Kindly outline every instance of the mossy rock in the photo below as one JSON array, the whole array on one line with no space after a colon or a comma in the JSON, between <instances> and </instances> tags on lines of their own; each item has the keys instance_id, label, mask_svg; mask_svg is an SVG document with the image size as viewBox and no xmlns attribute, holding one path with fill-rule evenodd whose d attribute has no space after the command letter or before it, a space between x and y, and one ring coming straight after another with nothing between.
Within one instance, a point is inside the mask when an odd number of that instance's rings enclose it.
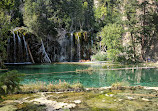
<instances>
[{"instance_id":1,"label":"mossy rock","mask_svg":"<svg viewBox=\"0 0 158 111\"><path fill-rule=\"evenodd\" d=\"M2 107L1 106L0 111L14 111L18 109L13 105L7 105Z\"/></svg>"},{"instance_id":2,"label":"mossy rock","mask_svg":"<svg viewBox=\"0 0 158 111\"><path fill-rule=\"evenodd\" d=\"M46 111L46 106L45 105L41 105L30 103L25 103L21 104L17 106L18 108L19 109L15 111Z\"/></svg>"}]
</instances>

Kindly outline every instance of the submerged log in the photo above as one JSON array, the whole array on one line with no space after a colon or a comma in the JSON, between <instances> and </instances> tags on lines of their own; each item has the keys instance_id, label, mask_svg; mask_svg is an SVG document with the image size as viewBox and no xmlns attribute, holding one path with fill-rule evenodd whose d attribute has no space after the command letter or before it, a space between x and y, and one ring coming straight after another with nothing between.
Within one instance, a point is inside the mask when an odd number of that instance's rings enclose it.
<instances>
[{"instance_id":1,"label":"submerged log","mask_svg":"<svg viewBox=\"0 0 158 111\"><path fill-rule=\"evenodd\" d=\"M0 69L0 71L5 71L9 69L7 69Z\"/></svg>"}]
</instances>

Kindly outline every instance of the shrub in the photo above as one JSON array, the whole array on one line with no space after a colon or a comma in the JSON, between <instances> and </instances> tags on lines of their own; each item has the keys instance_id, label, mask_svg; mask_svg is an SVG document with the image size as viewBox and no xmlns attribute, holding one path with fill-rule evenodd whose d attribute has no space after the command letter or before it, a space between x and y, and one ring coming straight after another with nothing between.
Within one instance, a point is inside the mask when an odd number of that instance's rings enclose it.
<instances>
[{"instance_id":1,"label":"shrub","mask_svg":"<svg viewBox=\"0 0 158 111\"><path fill-rule=\"evenodd\" d=\"M13 93L16 89L19 90L20 88L21 75L22 77L23 75L18 73L17 71L13 70L14 71L10 71L5 73L0 76L0 96L3 95L9 94Z\"/></svg>"},{"instance_id":2,"label":"shrub","mask_svg":"<svg viewBox=\"0 0 158 111\"><path fill-rule=\"evenodd\" d=\"M45 92L47 91L52 92L56 91L54 92L62 91L66 91L70 89L70 90L74 90L75 91L77 89L84 90L84 88L82 84L80 83L78 83L70 84L64 81L63 82L60 80L59 79L59 83L55 83L51 82L48 84L44 83L46 82L38 81L34 83L25 84L19 88L21 88L21 93L28 93L33 92L31 93L38 92Z\"/></svg>"},{"instance_id":3,"label":"shrub","mask_svg":"<svg viewBox=\"0 0 158 111\"><path fill-rule=\"evenodd\" d=\"M117 61L120 53L120 51L116 49L111 49L107 50L107 58L112 61Z\"/></svg>"},{"instance_id":4,"label":"shrub","mask_svg":"<svg viewBox=\"0 0 158 111\"><path fill-rule=\"evenodd\" d=\"M125 87L129 86L130 84L126 81L122 82L118 82L114 83L111 85L113 90L114 88L115 90L118 89L118 90L125 89Z\"/></svg>"},{"instance_id":5,"label":"shrub","mask_svg":"<svg viewBox=\"0 0 158 111\"><path fill-rule=\"evenodd\" d=\"M74 83L72 86L72 88L76 89L80 89L84 90L84 86L80 83Z\"/></svg>"},{"instance_id":6,"label":"shrub","mask_svg":"<svg viewBox=\"0 0 158 111\"><path fill-rule=\"evenodd\" d=\"M103 61L107 60L107 56L106 52L99 51L99 52L92 56L91 59L93 61Z\"/></svg>"}]
</instances>

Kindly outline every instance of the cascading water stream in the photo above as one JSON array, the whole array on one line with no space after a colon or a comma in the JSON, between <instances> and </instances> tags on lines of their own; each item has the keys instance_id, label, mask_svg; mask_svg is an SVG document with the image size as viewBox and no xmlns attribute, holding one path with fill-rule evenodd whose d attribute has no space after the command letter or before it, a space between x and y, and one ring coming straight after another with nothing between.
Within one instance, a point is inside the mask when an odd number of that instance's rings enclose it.
<instances>
[{"instance_id":1,"label":"cascading water stream","mask_svg":"<svg viewBox=\"0 0 158 111\"><path fill-rule=\"evenodd\" d=\"M80 55L81 51L80 53L81 49L80 40L79 34L78 36L78 60L81 60L81 53Z\"/></svg>"},{"instance_id":2,"label":"cascading water stream","mask_svg":"<svg viewBox=\"0 0 158 111\"><path fill-rule=\"evenodd\" d=\"M44 56L44 61L50 63L51 63L51 61L48 55L45 50L45 49L42 39L41 40L41 45L42 43L41 49L42 53Z\"/></svg>"},{"instance_id":3,"label":"cascading water stream","mask_svg":"<svg viewBox=\"0 0 158 111\"><path fill-rule=\"evenodd\" d=\"M24 35L23 34L23 39L26 52L26 61L29 61L29 56L28 52L27 45Z\"/></svg>"},{"instance_id":4,"label":"cascading water stream","mask_svg":"<svg viewBox=\"0 0 158 111\"><path fill-rule=\"evenodd\" d=\"M71 63L73 60L73 32L71 32L71 58L70 56L71 59Z\"/></svg>"},{"instance_id":5,"label":"cascading water stream","mask_svg":"<svg viewBox=\"0 0 158 111\"><path fill-rule=\"evenodd\" d=\"M93 39L91 35L91 45L93 48Z\"/></svg>"},{"instance_id":6,"label":"cascading water stream","mask_svg":"<svg viewBox=\"0 0 158 111\"><path fill-rule=\"evenodd\" d=\"M16 63L16 40L14 31L13 30L13 34L14 46L14 63Z\"/></svg>"},{"instance_id":7,"label":"cascading water stream","mask_svg":"<svg viewBox=\"0 0 158 111\"><path fill-rule=\"evenodd\" d=\"M65 61L67 57L67 49L66 51L67 45L67 40L65 35L65 42L64 46L65 44L64 49L64 55L65 53L64 57L65 55Z\"/></svg>"},{"instance_id":8,"label":"cascading water stream","mask_svg":"<svg viewBox=\"0 0 158 111\"><path fill-rule=\"evenodd\" d=\"M10 39L9 37L7 44L7 49L8 59L8 63L9 61L10 56L9 58L10 55Z\"/></svg>"},{"instance_id":9,"label":"cascading water stream","mask_svg":"<svg viewBox=\"0 0 158 111\"><path fill-rule=\"evenodd\" d=\"M21 38L20 38L17 30L18 43L19 51L18 50L18 55L22 55L22 47ZM19 56L20 63L22 60L22 56Z\"/></svg>"},{"instance_id":10,"label":"cascading water stream","mask_svg":"<svg viewBox=\"0 0 158 111\"><path fill-rule=\"evenodd\" d=\"M55 50L55 46L53 51L54 57L54 61L56 61L56 57Z\"/></svg>"}]
</instances>

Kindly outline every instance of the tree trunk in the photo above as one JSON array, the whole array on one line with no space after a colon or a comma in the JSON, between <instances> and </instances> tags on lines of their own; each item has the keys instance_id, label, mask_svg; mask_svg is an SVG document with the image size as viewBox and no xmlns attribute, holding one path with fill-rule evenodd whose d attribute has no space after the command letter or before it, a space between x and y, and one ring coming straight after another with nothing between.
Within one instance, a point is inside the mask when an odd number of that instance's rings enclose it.
<instances>
[{"instance_id":1,"label":"tree trunk","mask_svg":"<svg viewBox=\"0 0 158 111\"><path fill-rule=\"evenodd\" d=\"M30 55L30 57L32 61L32 63L35 63L31 52L29 46L30 45L26 42L27 43L27 47Z\"/></svg>"},{"instance_id":2,"label":"tree trunk","mask_svg":"<svg viewBox=\"0 0 158 111\"><path fill-rule=\"evenodd\" d=\"M131 33L132 44L133 48L134 57L134 61L136 61L136 54L135 45L135 41L133 35L133 33Z\"/></svg>"}]
</instances>

